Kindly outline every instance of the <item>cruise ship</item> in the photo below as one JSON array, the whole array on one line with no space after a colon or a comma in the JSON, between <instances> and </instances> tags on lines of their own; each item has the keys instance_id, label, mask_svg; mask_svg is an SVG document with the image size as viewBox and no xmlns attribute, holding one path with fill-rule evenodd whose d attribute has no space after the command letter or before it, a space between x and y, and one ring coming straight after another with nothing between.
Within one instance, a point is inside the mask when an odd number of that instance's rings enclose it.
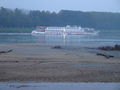
<instances>
[{"instance_id":1,"label":"cruise ship","mask_svg":"<svg viewBox=\"0 0 120 90\"><path fill-rule=\"evenodd\" d=\"M82 35L91 34L95 34L99 33L92 28L83 28L79 26L71 26L67 25L66 27L56 27L58 26L53 27L41 26L37 26L36 29L31 32L31 34L40 34L53 35Z\"/></svg>"}]
</instances>

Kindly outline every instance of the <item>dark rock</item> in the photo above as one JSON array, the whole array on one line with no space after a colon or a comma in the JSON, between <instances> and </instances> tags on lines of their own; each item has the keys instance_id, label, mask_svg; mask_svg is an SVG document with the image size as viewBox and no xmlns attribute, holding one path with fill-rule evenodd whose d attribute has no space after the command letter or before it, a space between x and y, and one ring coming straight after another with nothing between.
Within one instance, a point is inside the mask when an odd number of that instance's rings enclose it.
<instances>
[{"instance_id":1,"label":"dark rock","mask_svg":"<svg viewBox=\"0 0 120 90\"><path fill-rule=\"evenodd\" d=\"M97 48L101 50L110 51L115 50L120 51L120 45L117 45L117 44L113 46L105 46L99 47Z\"/></svg>"},{"instance_id":2,"label":"dark rock","mask_svg":"<svg viewBox=\"0 0 120 90\"><path fill-rule=\"evenodd\" d=\"M61 49L63 47L59 46L54 46L51 48L56 49Z\"/></svg>"}]
</instances>

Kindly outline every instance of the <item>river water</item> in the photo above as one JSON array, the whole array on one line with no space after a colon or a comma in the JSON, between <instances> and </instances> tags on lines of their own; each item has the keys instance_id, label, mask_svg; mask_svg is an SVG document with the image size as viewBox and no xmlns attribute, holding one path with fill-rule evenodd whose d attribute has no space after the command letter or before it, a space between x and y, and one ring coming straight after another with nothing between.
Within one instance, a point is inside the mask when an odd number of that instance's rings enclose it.
<instances>
[{"instance_id":1,"label":"river water","mask_svg":"<svg viewBox=\"0 0 120 90\"><path fill-rule=\"evenodd\" d=\"M99 31L99 33L95 35L65 35L67 36L61 35L32 35L29 33L0 33L0 43L37 43L48 44L67 45L87 45L85 44L92 45L107 45L120 44L120 30L101 30L103 31Z\"/></svg>"}]
</instances>

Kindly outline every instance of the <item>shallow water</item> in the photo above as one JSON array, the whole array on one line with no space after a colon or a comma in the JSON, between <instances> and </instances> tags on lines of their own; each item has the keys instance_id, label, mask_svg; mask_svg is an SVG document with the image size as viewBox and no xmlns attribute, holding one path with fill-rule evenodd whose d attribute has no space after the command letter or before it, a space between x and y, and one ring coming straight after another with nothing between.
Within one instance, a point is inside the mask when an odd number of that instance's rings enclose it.
<instances>
[{"instance_id":1,"label":"shallow water","mask_svg":"<svg viewBox=\"0 0 120 90\"><path fill-rule=\"evenodd\" d=\"M12 83L8 82L10 83L0 83L0 90L120 90L120 83Z\"/></svg>"}]
</instances>

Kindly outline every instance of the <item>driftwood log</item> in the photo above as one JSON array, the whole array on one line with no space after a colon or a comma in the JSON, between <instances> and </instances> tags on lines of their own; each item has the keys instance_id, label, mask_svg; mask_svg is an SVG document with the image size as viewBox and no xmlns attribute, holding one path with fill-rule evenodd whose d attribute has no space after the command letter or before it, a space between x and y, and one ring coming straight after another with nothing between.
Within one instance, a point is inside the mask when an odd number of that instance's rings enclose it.
<instances>
[{"instance_id":1,"label":"driftwood log","mask_svg":"<svg viewBox=\"0 0 120 90\"><path fill-rule=\"evenodd\" d=\"M11 49L7 51L0 51L0 54L12 52L14 50Z\"/></svg>"},{"instance_id":2,"label":"driftwood log","mask_svg":"<svg viewBox=\"0 0 120 90\"><path fill-rule=\"evenodd\" d=\"M109 55L101 53L98 53L95 55L99 56L103 56L108 59L111 58L115 57L113 55Z\"/></svg>"}]
</instances>

